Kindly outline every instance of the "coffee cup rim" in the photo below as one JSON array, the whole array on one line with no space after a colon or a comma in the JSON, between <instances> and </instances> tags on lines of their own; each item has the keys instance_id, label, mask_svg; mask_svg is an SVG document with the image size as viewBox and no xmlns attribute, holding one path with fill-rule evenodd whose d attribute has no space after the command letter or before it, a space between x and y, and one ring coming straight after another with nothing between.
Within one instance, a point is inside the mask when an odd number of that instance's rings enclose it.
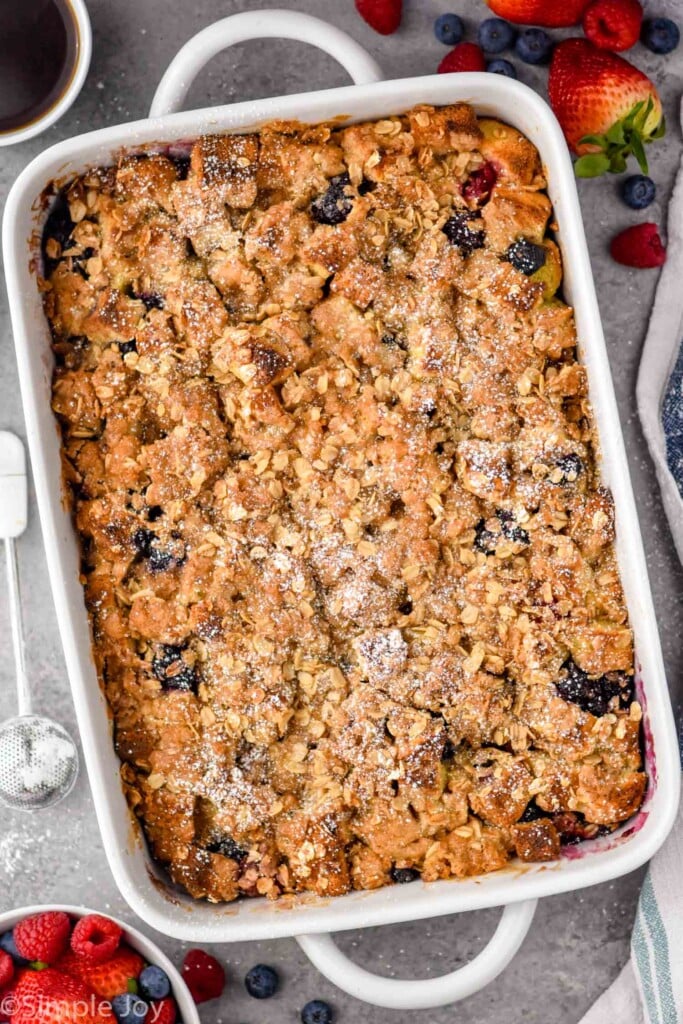
<instances>
[{"instance_id":1,"label":"coffee cup rim","mask_svg":"<svg viewBox=\"0 0 683 1024\"><path fill-rule=\"evenodd\" d=\"M16 144L37 136L60 119L71 106L81 91L90 66L92 51L92 32L90 18L84 0L65 0L74 15L78 37L78 53L69 83L60 97L44 114L25 126L0 133L0 147Z\"/></svg>"}]
</instances>

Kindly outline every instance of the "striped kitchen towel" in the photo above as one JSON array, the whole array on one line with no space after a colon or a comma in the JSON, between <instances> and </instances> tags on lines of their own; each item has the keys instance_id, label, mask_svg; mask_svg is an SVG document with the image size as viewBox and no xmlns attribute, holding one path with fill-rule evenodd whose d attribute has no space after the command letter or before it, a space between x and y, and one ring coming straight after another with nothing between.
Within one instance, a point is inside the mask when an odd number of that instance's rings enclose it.
<instances>
[{"instance_id":1,"label":"striped kitchen towel","mask_svg":"<svg viewBox=\"0 0 683 1024\"><path fill-rule=\"evenodd\" d=\"M581 1024L680 1024L683 1020L683 869L683 815L679 809L678 820L662 848L653 858L642 889L631 940L631 956L618 978L582 1019Z\"/></svg>"},{"instance_id":2,"label":"striped kitchen towel","mask_svg":"<svg viewBox=\"0 0 683 1024\"><path fill-rule=\"evenodd\" d=\"M683 1021L683 812L680 808L677 822L662 848L653 858L641 892L631 942L631 956L618 978L598 1000L580 1024L679 1024ZM679 556L683 562L683 164L679 172L669 207L667 261L662 271L640 365L637 387L638 409L644 433L653 459L673 537Z\"/></svg>"},{"instance_id":3,"label":"striped kitchen towel","mask_svg":"<svg viewBox=\"0 0 683 1024\"><path fill-rule=\"evenodd\" d=\"M683 560L683 165L678 173L669 208L668 225L667 261L662 270L639 369L637 385L637 405L642 426L656 470L664 504L679 557Z\"/></svg>"}]
</instances>

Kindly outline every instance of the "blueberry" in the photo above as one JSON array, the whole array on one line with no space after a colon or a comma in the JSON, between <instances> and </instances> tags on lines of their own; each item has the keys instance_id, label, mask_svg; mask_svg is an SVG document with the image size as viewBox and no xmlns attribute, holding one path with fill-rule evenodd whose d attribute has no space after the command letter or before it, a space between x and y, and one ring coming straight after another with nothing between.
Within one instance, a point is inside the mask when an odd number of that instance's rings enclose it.
<instances>
[{"instance_id":1,"label":"blueberry","mask_svg":"<svg viewBox=\"0 0 683 1024\"><path fill-rule=\"evenodd\" d=\"M351 198L346 194L346 190L350 185L350 180L348 172L331 178L327 191L313 201L311 208L311 214L314 220L321 224L336 225L345 221L351 212L353 204Z\"/></svg>"},{"instance_id":2,"label":"blueberry","mask_svg":"<svg viewBox=\"0 0 683 1024\"><path fill-rule=\"evenodd\" d=\"M478 42L481 48L489 52L497 54L513 46L516 36L516 32L512 25L500 18L489 18L481 22L478 29Z\"/></svg>"},{"instance_id":3,"label":"blueberry","mask_svg":"<svg viewBox=\"0 0 683 1024\"><path fill-rule=\"evenodd\" d=\"M198 684L197 671L182 659L182 647L168 644L162 644L152 662L152 670L155 676L161 683L164 690L176 690L196 692Z\"/></svg>"},{"instance_id":4,"label":"blueberry","mask_svg":"<svg viewBox=\"0 0 683 1024\"><path fill-rule=\"evenodd\" d=\"M533 798L527 805L518 822L527 823L532 822L544 817L548 817L548 813L540 809Z\"/></svg>"},{"instance_id":5,"label":"blueberry","mask_svg":"<svg viewBox=\"0 0 683 1024\"><path fill-rule=\"evenodd\" d=\"M172 541L176 541L168 548L159 547L160 541L154 531L143 527L135 531L132 538L133 544L138 555L147 560L149 569L153 572L162 572L182 565L185 559L185 548L177 536L172 535Z\"/></svg>"},{"instance_id":6,"label":"blueberry","mask_svg":"<svg viewBox=\"0 0 683 1024\"><path fill-rule=\"evenodd\" d=\"M333 1012L331 1007L325 1002L321 1000L312 1000L305 1005L301 1012L301 1018L302 1024L331 1024L333 1017Z\"/></svg>"},{"instance_id":7,"label":"blueberry","mask_svg":"<svg viewBox=\"0 0 683 1024\"><path fill-rule=\"evenodd\" d=\"M516 524L513 513L509 510L500 508L496 510L496 515L501 524L501 530L505 538L521 544L529 544L529 536L528 532Z\"/></svg>"},{"instance_id":8,"label":"blueberry","mask_svg":"<svg viewBox=\"0 0 683 1024\"><path fill-rule=\"evenodd\" d=\"M398 868L394 866L390 872L391 879L396 884L406 884L414 881L420 878L420 873L416 869L410 868Z\"/></svg>"},{"instance_id":9,"label":"blueberry","mask_svg":"<svg viewBox=\"0 0 683 1024\"><path fill-rule=\"evenodd\" d=\"M525 238L520 238L511 244L506 253L505 258L517 269L528 277L545 265L546 259L546 252L545 247L532 242Z\"/></svg>"},{"instance_id":10,"label":"blueberry","mask_svg":"<svg viewBox=\"0 0 683 1024\"><path fill-rule=\"evenodd\" d=\"M541 29L531 28L522 31L518 37L515 46L517 54L524 62L534 65L547 63L550 58L553 46L553 42L549 35Z\"/></svg>"},{"instance_id":11,"label":"blueberry","mask_svg":"<svg viewBox=\"0 0 683 1024\"><path fill-rule=\"evenodd\" d=\"M248 851L242 848L229 836L225 836L213 841L207 846L207 850L211 853L218 854L238 862L243 862L248 857Z\"/></svg>"},{"instance_id":12,"label":"blueberry","mask_svg":"<svg viewBox=\"0 0 683 1024\"><path fill-rule=\"evenodd\" d=\"M26 966L30 961L20 955L16 947L14 940L13 931L9 930L0 936L0 948L11 956L16 966Z\"/></svg>"},{"instance_id":13,"label":"blueberry","mask_svg":"<svg viewBox=\"0 0 683 1024\"><path fill-rule=\"evenodd\" d=\"M151 530L144 528L139 528L134 533L132 539L133 545L137 553L144 558L148 558L150 554L153 542L156 540L156 534Z\"/></svg>"},{"instance_id":14,"label":"blueberry","mask_svg":"<svg viewBox=\"0 0 683 1024\"><path fill-rule=\"evenodd\" d=\"M631 678L620 672L614 672L598 677L591 677L575 663L570 657L562 667L559 678L555 682L555 687L560 697L569 703L575 704L582 710L590 713L597 717L605 715L615 704L614 698L618 698L618 706L626 707L630 704L633 694L633 687Z\"/></svg>"},{"instance_id":15,"label":"blueberry","mask_svg":"<svg viewBox=\"0 0 683 1024\"><path fill-rule=\"evenodd\" d=\"M486 70L490 73L498 74L509 78L517 79L518 77L517 71L514 65L509 60L498 58L488 62Z\"/></svg>"},{"instance_id":16,"label":"blueberry","mask_svg":"<svg viewBox=\"0 0 683 1024\"><path fill-rule=\"evenodd\" d=\"M584 465L582 460L577 454L572 452L561 456L556 460L556 465L560 470L563 475L563 479L559 482L563 484L575 482L580 474L584 471Z\"/></svg>"},{"instance_id":17,"label":"blueberry","mask_svg":"<svg viewBox=\"0 0 683 1024\"><path fill-rule=\"evenodd\" d=\"M447 13L440 15L435 21L434 26L434 30L437 40L451 47L461 41L464 35L464 25L462 19L456 13Z\"/></svg>"},{"instance_id":18,"label":"blueberry","mask_svg":"<svg viewBox=\"0 0 683 1024\"><path fill-rule=\"evenodd\" d=\"M654 200L656 193L656 188L655 184L650 177L642 174L636 174L625 178L621 184L620 193L623 200L627 205L633 209L640 210L649 206Z\"/></svg>"},{"instance_id":19,"label":"blueberry","mask_svg":"<svg viewBox=\"0 0 683 1024\"><path fill-rule=\"evenodd\" d=\"M407 344L404 339L389 333L384 333L381 338L381 343L390 348L398 348L404 351L407 351Z\"/></svg>"},{"instance_id":20,"label":"blueberry","mask_svg":"<svg viewBox=\"0 0 683 1024\"><path fill-rule=\"evenodd\" d=\"M456 746L450 739L446 739L441 755L441 762L447 762L452 761L456 752Z\"/></svg>"},{"instance_id":21,"label":"blueberry","mask_svg":"<svg viewBox=\"0 0 683 1024\"><path fill-rule=\"evenodd\" d=\"M473 547L478 551L487 555L495 554L497 544L499 537L486 527L486 520L481 518L475 527L475 537Z\"/></svg>"},{"instance_id":22,"label":"blueberry","mask_svg":"<svg viewBox=\"0 0 683 1024\"><path fill-rule=\"evenodd\" d=\"M68 205L63 193L58 196L46 221L43 233L43 256L46 274L50 274L57 264L58 260L48 257L45 251L45 245L49 239L53 239L58 243L61 249L67 248L75 225L71 218Z\"/></svg>"},{"instance_id":23,"label":"blueberry","mask_svg":"<svg viewBox=\"0 0 683 1024\"><path fill-rule=\"evenodd\" d=\"M174 155L169 157L169 158L176 168L177 174L179 180L185 180L188 176L191 162L189 155Z\"/></svg>"},{"instance_id":24,"label":"blueberry","mask_svg":"<svg viewBox=\"0 0 683 1024\"><path fill-rule=\"evenodd\" d=\"M272 967L262 964L258 964L250 969L245 978L245 986L249 995L257 999L264 999L272 997L279 987L279 978L277 973Z\"/></svg>"},{"instance_id":25,"label":"blueberry","mask_svg":"<svg viewBox=\"0 0 683 1024\"><path fill-rule=\"evenodd\" d=\"M147 1015L149 1007L147 1003L138 995L131 993L125 993L114 997L112 1001L112 1009L119 1024L143 1024Z\"/></svg>"},{"instance_id":26,"label":"blueberry","mask_svg":"<svg viewBox=\"0 0 683 1024\"><path fill-rule=\"evenodd\" d=\"M142 301L148 311L152 309L163 309L165 304L164 298L156 292L142 292L138 294L135 294L134 297Z\"/></svg>"},{"instance_id":27,"label":"blueberry","mask_svg":"<svg viewBox=\"0 0 683 1024\"><path fill-rule=\"evenodd\" d=\"M131 352L137 352L135 339L123 342L119 342L119 350L122 356Z\"/></svg>"},{"instance_id":28,"label":"blueberry","mask_svg":"<svg viewBox=\"0 0 683 1024\"><path fill-rule=\"evenodd\" d=\"M358 192L360 196L364 196L374 191L377 183L365 178L364 177L358 186Z\"/></svg>"},{"instance_id":29,"label":"blueberry","mask_svg":"<svg viewBox=\"0 0 683 1024\"><path fill-rule=\"evenodd\" d=\"M475 527L474 549L488 555L496 554L496 548L502 537L508 540L525 545L529 543L529 537L528 532L515 523L514 516L509 510L496 509L496 517L500 524L500 530L495 532L486 526L487 520L481 518Z\"/></svg>"},{"instance_id":30,"label":"blueberry","mask_svg":"<svg viewBox=\"0 0 683 1024\"><path fill-rule=\"evenodd\" d=\"M465 255L470 255L473 251L484 247L484 231L474 231L469 228L468 223L475 215L470 212L459 212L450 217L443 226L442 230L451 244L455 246Z\"/></svg>"},{"instance_id":31,"label":"blueberry","mask_svg":"<svg viewBox=\"0 0 683 1024\"><path fill-rule=\"evenodd\" d=\"M680 43L680 32L676 23L667 18L644 19L641 31L641 43L656 54L667 54L675 49Z\"/></svg>"},{"instance_id":32,"label":"blueberry","mask_svg":"<svg viewBox=\"0 0 683 1024\"><path fill-rule=\"evenodd\" d=\"M171 986L170 981L166 973L159 967L155 965L150 965L145 967L139 975L138 982L140 992L146 999L153 1000L161 1000L167 998L171 992Z\"/></svg>"}]
</instances>

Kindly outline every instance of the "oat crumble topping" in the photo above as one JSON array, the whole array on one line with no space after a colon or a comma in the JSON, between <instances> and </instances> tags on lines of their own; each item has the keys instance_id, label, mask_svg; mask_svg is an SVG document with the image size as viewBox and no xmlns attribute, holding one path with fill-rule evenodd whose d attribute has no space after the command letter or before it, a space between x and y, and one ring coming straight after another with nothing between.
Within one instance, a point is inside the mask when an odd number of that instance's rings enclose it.
<instances>
[{"instance_id":1,"label":"oat crumble topping","mask_svg":"<svg viewBox=\"0 0 683 1024\"><path fill-rule=\"evenodd\" d=\"M161 154L123 158L116 167L89 171L69 185L45 228L43 292L57 356L52 403L62 429L65 473L82 551L82 576L98 671L112 709L124 788L156 857L191 895L216 901L310 890L326 896L408 880L459 877L495 870L516 856L529 861L556 859L562 846L610 830L637 810L646 787L639 748L640 708L633 696L633 647L615 556L612 498L598 479L585 371L578 361L572 310L560 300L561 256L548 230L552 212L537 151L518 131L460 104L347 127L272 124L256 134L204 137L193 144L189 161Z\"/></svg>"}]
</instances>

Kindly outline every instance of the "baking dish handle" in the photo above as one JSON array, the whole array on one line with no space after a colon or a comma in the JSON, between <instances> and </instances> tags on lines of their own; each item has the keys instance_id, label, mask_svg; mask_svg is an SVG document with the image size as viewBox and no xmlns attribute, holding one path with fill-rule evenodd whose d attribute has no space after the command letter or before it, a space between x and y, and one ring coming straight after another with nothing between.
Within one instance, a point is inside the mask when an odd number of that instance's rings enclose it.
<instances>
[{"instance_id":1,"label":"baking dish handle","mask_svg":"<svg viewBox=\"0 0 683 1024\"><path fill-rule=\"evenodd\" d=\"M150 110L150 117L161 116L179 111L196 76L207 63L221 51L233 45L250 40L269 38L284 38L311 44L329 53L347 70L356 85L380 81L383 75L379 65L355 40L337 28L313 16L287 10L267 9L240 13L227 17L208 26L193 37L181 48L167 69L156 91Z\"/></svg>"},{"instance_id":2,"label":"baking dish handle","mask_svg":"<svg viewBox=\"0 0 683 1024\"><path fill-rule=\"evenodd\" d=\"M438 1007L461 1000L477 992L493 981L512 959L521 945L530 927L537 904L535 899L505 906L502 917L494 934L485 948L470 962L446 975L423 980L399 980L375 975L351 961L336 945L331 934L314 934L297 936L297 941L312 963L325 977L339 988L365 1002L390 1009L413 1010Z\"/></svg>"}]
</instances>

